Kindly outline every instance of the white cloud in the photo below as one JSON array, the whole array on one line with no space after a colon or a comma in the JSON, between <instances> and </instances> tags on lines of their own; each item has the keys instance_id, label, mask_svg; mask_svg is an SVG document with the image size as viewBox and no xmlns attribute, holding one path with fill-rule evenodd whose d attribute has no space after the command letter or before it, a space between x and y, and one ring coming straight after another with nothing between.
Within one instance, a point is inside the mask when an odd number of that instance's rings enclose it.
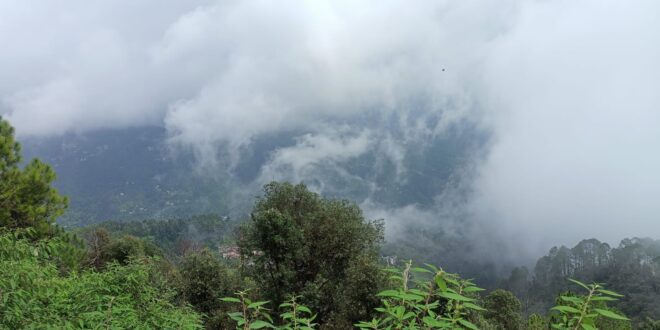
<instances>
[{"instance_id":1,"label":"white cloud","mask_svg":"<svg viewBox=\"0 0 660 330\"><path fill-rule=\"evenodd\" d=\"M71 0L54 3L27 0L0 3L0 73L0 113L11 121L22 135L51 135L65 132L153 124L166 126L175 145L194 149L200 159L213 163L223 147L235 165L242 149L249 148L257 136L282 132L302 132L297 145L275 150L260 177L310 178L325 164L340 172L345 161L373 149L397 165L397 174L405 177L404 157L452 123L466 118L478 122L492 134L491 148L476 170L479 174L473 186L477 194L467 206L479 221L504 237L524 238L541 251L559 240L570 242L589 235L610 239L659 232L660 208L655 200L660 191L660 145L660 83L659 2L651 0L616 1L606 0L488 1L484 0L440 1L264 1L93 1ZM370 114L379 119L393 117L404 133L388 135L388 121L369 123ZM354 130L351 135L341 130L342 124Z\"/></svg>"},{"instance_id":2,"label":"white cloud","mask_svg":"<svg viewBox=\"0 0 660 330\"><path fill-rule=\"evenodd\" d=\"M614 1L551 1L529 3L524 7L513 30L495 43L484 69L484 81L487 91L484 101L491 113L489 119L496 133L493 146L476 183L480 196L475 202L483 218L499 222L501 232L517 233L516 238L544 250L550 244L564 243L571 244L586 236L594 236L614 243L623 237L652 235L660 231L660 208L654 200L660 193L660 144L660 94L656 91L660 83L660 23L657 19L658 2L642 1L622 3Z\"/></svg>"}]
</instances>

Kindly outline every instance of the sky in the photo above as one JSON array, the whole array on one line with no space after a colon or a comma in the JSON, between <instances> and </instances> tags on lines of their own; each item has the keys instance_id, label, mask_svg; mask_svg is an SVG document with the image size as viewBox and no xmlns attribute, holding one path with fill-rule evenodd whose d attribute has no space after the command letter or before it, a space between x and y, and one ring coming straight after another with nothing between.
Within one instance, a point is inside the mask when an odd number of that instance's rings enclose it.
<instances>
[{"instance_id":1,"label":"sky","mask_svg":"<svg viewBox=\"0 0 660 330\"><path fill-rule=\"evenodd\" d=\"M277 1L69 0L54 2L26 0L0 1L0 114L15 126L19 135L44 137L102 129L157 125L166 127L171 145L193 150L201 163L213 168L224 158L233 167L259 136L297 131L296 145L276 150L262 169L260 181L272 178L307 180L328 163L339 171L342 163L374 150L397 166L396 173L405 173L405 157L454 124L467 121L490 135L489 146L473 157L462 184L469 186L470 199L461 204L461 213L473 219L475 231L521 242L532 252L544 251L553 244L575 244L580 238L597 237L614 243L628 236L655 236L660 232L660 41L660 2L653 0L500 0L393 1L389 0ZM406 221L431 222L448 213L446 195L438 195L436 208L421 210L413 204L396 209L363 200L362 206L376 216L391 217L390 236ZM398 134L389 133L386 124L365 124L365 118L385 118L397 122Z\"/></svg>"}]
</instances>

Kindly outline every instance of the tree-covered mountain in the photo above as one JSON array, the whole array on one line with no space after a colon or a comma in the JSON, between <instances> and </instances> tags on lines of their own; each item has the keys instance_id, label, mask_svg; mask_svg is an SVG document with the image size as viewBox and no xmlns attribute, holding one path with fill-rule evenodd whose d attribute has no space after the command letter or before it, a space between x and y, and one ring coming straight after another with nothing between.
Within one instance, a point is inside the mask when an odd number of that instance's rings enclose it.
<instances>
[{"instance_id":1,"label":"tree-covered mountain","mask_svg":"<svg viewBox=\"0 0 660 330\"><path fill-rule=\"evenodd\" d=\"M183 216L213 212L223 214L228 212L230 195L229 188L223 180L211 175L203 176L195 174L191 157L172 155L166 144L166 135L164 129L156 127L142 127L133 129L99 131L80 135L68 135L46 139L36 138L26 139L24 146L26 159L37 157L51 164L58 174L55 187L70 198L70 210L61 218L61 223L68 226L83 225L106 220L119 219L123 220Z\"/></svg>"},{"instance_id":2,"label":"tree-covered mountain","mask_svg":"<svg viewBox=\"0 0 660 330\"><path fill-rule=\"evenodd\" d=\"M289 168L269 168L280 150L298 147L305 132L289 132L255 138L248 148L241 149L239 157L230 164L229 156L220 151L218 163L211 167L206 166L190 149L180 148L169 142L166 130L160 127L139 127L117 130L105 130L47 138L31 137L23 140L25 159L36 157L52 165L58 175L55 186L70 198L70 207L60 222L68 226L79 226L101 221L117 219L127 220L136 219L178 217L212 213L242 217L246 215L254 196L262 184L274 179L299 178L326 195L352 199L359 202L366 200L393 208L411 205L422 208L430 208L456 175L468 165L468 156L486 140L472 127L459 125L442 133L434 135L417 149L411 149L396 157L383 155L381 149L369 150L340 161L309 164L302 173L293 173ZM394 138L405 133L392 128Z\"/></svg>"}]
</instances>

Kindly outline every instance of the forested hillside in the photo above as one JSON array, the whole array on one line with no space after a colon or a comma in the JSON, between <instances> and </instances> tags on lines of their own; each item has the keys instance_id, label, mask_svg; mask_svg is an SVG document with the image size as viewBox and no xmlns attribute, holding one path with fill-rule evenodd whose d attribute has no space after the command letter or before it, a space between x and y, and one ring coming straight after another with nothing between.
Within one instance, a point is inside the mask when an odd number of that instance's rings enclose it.
<instances>
[{"instance_id":1,"label":"forested hillside","mask_svg":"<svg viewBox=\"0 0 660 330\"><path fill-rule=\"evenodd\" d=\"M519 267L499 283L506 290L484 290L473 281L433 265L418 265L412 261L388 262L382 257L384 222L368 219L354 202L323 197L302 185L273 182L264 186L262 195L256 199L249 219L239 222L212 215L153 220L105 222L66 232L54 222L65 211L69 201L51 186L56 175L49 165L36 160L22 162L20 147L7 121L0 121L0 282L0 326L10 329L35 328L107 328L250 329L265 328L288 329L507 329L623 329L658 329L657 319L660 243L650 239L626 239L615 249L594 239L582 241L575 248L553 248L547 256L541 258L532 272Z\"/></svg>"},{"instance_id":2,"label":"forested hillside","mask_svg":"<svg viewBox=\"0 0 660 330\"><path fill-rule=\"evenodd\" d=\"M59 175L54 186L71 198L68 212L60 218L60 224L67 226L81 226L107 220L133 220L150 218L181 217L211 212L226 215L229 209L231 194L227 182L219 175L197 175L193 173L190 155L176 156L167 148L164 129L156 127L141 127L119 131L107 130L86 134L70 134L50 139L31 138L24 146L26 158L38 157L49 163Z\"/></svg>"},{"instance_id":3,"label":"forested hillside","mask_svg":"<svg viewBox=\"0 0 660 330\"><path fill-rule=\"evenodd\" d=\"M539 259L531 273L525 268L513 269L511 276L506 282L506 287L520 297L527 312L539 312L549 307L557 293L570 290L565 278L573 278L589 282L605 283L614 290L626 295L612 305L638 321L642 321L648 318L656 318L660 313L660 266L660 241L647 238L623 239L618 247L612 247L595 239L583 240L571 249L564 246L552 248L547 255Z\"/></svg>"},{"instance_id":4,"label":"forested hillside","mask_svg":"<svg viewBox=\"0 0 660 330\"><path fill-rule=\"evenodd\" d=\"M59 175L54 186L71 198L68 212L59 219L61 225L80 226L110 220L117 221L170 218L212 213L236 217L248 214L252 198L257 191L265 174L278 151L295 146L304 132L295 131L255 138L250 148L242 151L239 161L232 165L221 162L221 168L206 169L192 153L168 142L169 137L163 127L144 126L132 128L98 131L47 138L32 137L23 142L26 158L39 158L49 163ZM310 184L322 184L327 194L361 202L367 200L396 208L414 203L425 209L433 206L435 196L443 192L471 153L484 143L484 134L469 125L462 123L429 140L423 148L410 152L400 165L375 150L331 166L310 169ZM400 139L406 133L398 123L388 124L390 133ZM266 176L268 181L287 172L286 167ZM402 173L401 166L408 169Z\"/></svg>"}]
</instances>

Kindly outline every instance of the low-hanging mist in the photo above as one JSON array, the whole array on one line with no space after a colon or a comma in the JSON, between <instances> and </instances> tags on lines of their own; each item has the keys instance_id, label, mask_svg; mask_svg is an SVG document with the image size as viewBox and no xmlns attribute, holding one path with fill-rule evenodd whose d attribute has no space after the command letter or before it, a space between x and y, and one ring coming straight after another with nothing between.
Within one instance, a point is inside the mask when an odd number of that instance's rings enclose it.
<instances>
[{"instance_id":1,"label":"low-hanging mist","mask_svg":"<svg viewBox=\"0 0 660 330\"><path fill-rule=\"evenodd\" d=\"M11 52L0 52L0 113L15 125L20 136L48 136L150 125L164 126L171 149L192 151L202 171L222 172L233 177L244 170L246 159L260 153L257 169L242 181L245 191L252 194L262 183L272 180L304 181L320 193L352 197L373 217L386 218L389 240L404 239L409 226L438 226L448 233L468 233L475 236L474 251L493 251L493 245L505 250L492 253L532 257L556 243L570 244L590 235L614 242L624 236L647 236L660 231L660 171L660 61L660 4L654 1L487 1L423 1L412 4L401 1L157 1L131 2L70 0L53 4L31 1L0 3L0 42ZM283 142L257 147L272 137L280 137ZM452 168L450 172L434 173L434 169Z\"/></svg>"}]
</instances>

